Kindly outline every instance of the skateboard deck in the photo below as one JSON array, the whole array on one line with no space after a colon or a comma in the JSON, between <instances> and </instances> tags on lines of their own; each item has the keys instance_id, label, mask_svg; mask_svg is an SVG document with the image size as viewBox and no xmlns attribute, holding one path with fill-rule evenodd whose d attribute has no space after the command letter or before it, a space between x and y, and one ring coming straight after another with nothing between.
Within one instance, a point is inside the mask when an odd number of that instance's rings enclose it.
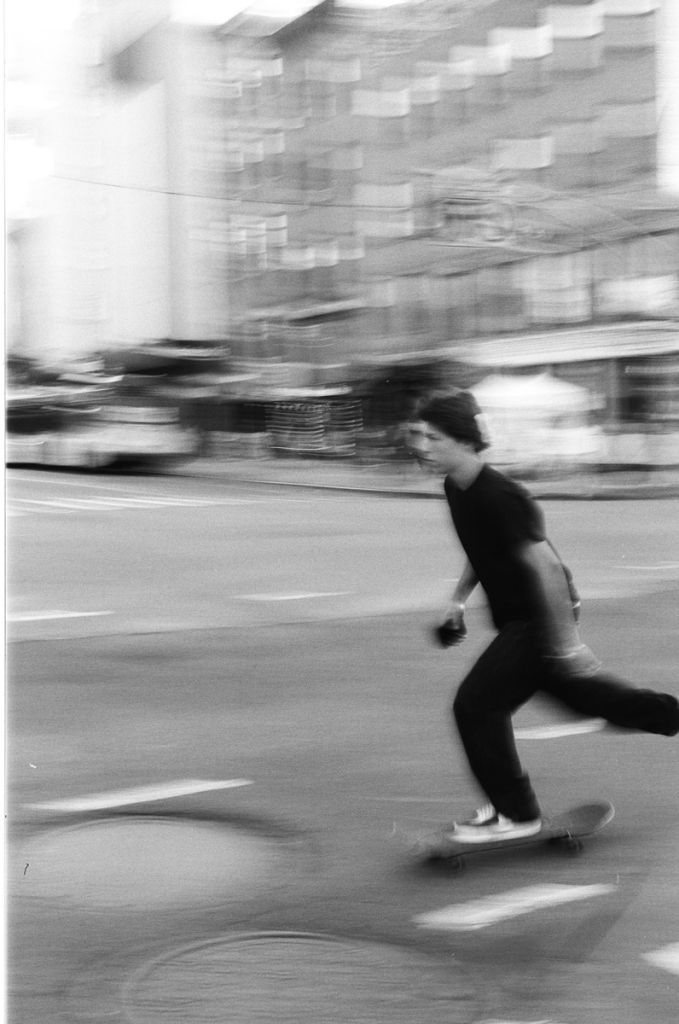
<instances>
[{"instance_id":1,"label":"skateboard deck","mask_svg":"<svg viewBox=\"0 0 679 1024\"><path fill-rule=\"evenodd\" d=\"M609 802L601 801L576 806L554 816L545 818L543 826L539 832L531 836L471 843L455 840L448 829L429 829L410 834L406 840L412 856L425 861L447 860L455 867L462 867L465 857L493 850L504 850L517 847L553 843L563 845L569 852L578 853L583 850L583 839L603 829L614 817L614 808Z\"/></svg>"}]
</instances>

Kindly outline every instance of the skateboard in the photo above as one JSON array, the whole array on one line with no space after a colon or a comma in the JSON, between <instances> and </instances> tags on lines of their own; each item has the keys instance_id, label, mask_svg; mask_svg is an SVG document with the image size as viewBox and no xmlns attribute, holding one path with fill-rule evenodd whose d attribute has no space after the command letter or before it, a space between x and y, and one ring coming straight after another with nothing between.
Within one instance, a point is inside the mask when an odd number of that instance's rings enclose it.
<instances>
[{"instance_id":1,"label":"skateboard","mask_svg":"<svg viewBox=\"0 0 679 1024\"><path fill-rule=\"evenodd\" d=\"M614 807L608 802L600 801L576 806L554 816L545 819L541 831L531 836L474 843L463 843L452 838L448 830L432 829L405 836L412 857L426 862L445 861L454 869L461 869L467 857L486 852L549 843L561 846L574 855L582 852L584 839L602 830L614 817Z\"/></svg>"}]
</instances>

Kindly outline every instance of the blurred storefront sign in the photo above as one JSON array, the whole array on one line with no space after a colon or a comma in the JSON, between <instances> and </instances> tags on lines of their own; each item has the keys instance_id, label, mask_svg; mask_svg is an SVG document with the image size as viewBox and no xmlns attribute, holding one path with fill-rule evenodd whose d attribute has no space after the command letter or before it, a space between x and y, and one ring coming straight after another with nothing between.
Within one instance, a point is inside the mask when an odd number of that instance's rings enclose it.
<instances>
[{"instance_id":1,"label":"blurred storefront sign","mask_svg":"<svg viewBox=\"0 0 679 1024\"><path fill-rule=\"evenodd\" d=\"M655 315L676 315L679 311L679 274L667 274L659 276L627 277L600 282L596 287L598 313L605 315L614 316L630 314Z\"/></svg>"},{"instance_id":2,"label":"blurred storefront sign","mask_svg":"<svg viewBox=\"0 0 679 1024\"><path fill-rule=\"evenodd\" d=\"M516 469L531 468L543 470L571 465L600 463L605 443L600 427L592 422L592 414L603 406L601 397L584 388L543 373L532 376L490 375L472 389L482 409L492 447L492 462Z\"/></svg>"}]
</instances>

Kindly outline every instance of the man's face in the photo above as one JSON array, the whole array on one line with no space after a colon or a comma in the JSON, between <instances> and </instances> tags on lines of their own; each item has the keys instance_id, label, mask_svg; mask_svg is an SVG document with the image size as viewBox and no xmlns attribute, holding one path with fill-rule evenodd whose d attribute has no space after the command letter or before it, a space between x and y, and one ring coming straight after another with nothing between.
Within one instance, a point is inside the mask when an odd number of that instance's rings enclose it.
<instances>
[{"instance_id":1,"label":"man's face","mask_svg":"<svg viewBox=\"0 0 679 1024\"><path fill-rule=\"evenodd\" d=\"M436 427L424 421L417 421L409 425L409 443L414 455L420 463L435 472L446 473L453 472L460 464L462 458L469 457L469 447L452 438Z\"/></svg>"}]
</instances>

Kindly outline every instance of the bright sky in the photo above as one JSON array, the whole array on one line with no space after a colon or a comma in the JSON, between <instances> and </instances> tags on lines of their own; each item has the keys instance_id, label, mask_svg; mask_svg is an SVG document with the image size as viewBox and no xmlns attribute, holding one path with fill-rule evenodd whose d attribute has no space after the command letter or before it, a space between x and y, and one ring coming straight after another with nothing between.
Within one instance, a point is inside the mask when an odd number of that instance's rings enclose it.
<instances>
[{"instance_id":1,"label":"bright sky","mask_svg":"<svg viewBox=\"0 0 679 1024\"><path fill-rule=\"evenodd\" d=\"M39 73L55 59L55 50L81 7L81 0L5 0L4 8L7 67L11 78L15 60L27 71ZM658 36L664 43L659 49L658 90L658 111L662 130L659 151L661 184L679 193L679 0L662 0L659 13L660 25ZM277 15L302 13L314 5L311 0L219 0L168 0L174 17L178 20L199 24L222 24L246 8L253 8L262 14ZM381 8L393 6L402 0L338 0L338 4L346 7ZM138 10L143 10L144 0L138 0ZM406 0L414 5L422 0Z\"/></svg>"},{"instance_id":2,"label":"bright sky","mask_svg":"<svg viewBox=\"0 0 679 1024\"><path fill-rule=\"evenodd\" d=\"M294 15L303 13L314 5L314 0L290 2L283 0L262 0L258 3L248 4L240 0L172 0L172 15L175 20L196 24L221 25L247 7L254 7L263 15L290 14Z\"/></svg>"},{"instance_id":3,"label":"bright sky","mask_svg":"<svg viewBox=\"0 0 679 1024\"><path fill-rule=\"evenodd\" d=\"M24 71L39 72L53 61L60 41L64 39L69 28L82 6L82 0L5 0L4 8L6 53L8 60L7 67L11 78L15 66L21 66ZM283 15L297 16L312 8L319 0L221 0L167 0L168 7L174 20L197 25L221 25L243 10L250 9L261 15L277 17ZM337 0L338 6L371 9L380 9L404 3L419 3L423 0ZM143 16L145 0L138 0L136 12ZM159 0L152 0L156 7Z\"/></svg>"},{"instance_id":4,"label":"bright sky","mask_svg":"<svg viewBox=\"0 0 679 1024\"><path fill-rule=\"evenodd\" d=\"M9 40L17 37L32 38L43 37L48 40L53 32L65 28L73 21L81 5L81 0L4 0L6 35ZM225 0L167 0L173 17L179 20L196 24L221 24L245 9L250 8L263 15L297 15L313 7L319 0ZM371 8L383 8L406 2L418 2L418 0L337 0L339 6ZM142 7L145 0L138 0Z\"/></svg>"},{"instance_id":5,"label":"bright sky","mask_svg":"<svg viewBox=\"0 0 679 1024\"><path fill-rule=\"evenodd\" d=\"M31 67L36 66L53 51L55 40L67 31L77 12L80 5L80 0L4 0L4 15L5 45L10 67L13 60L30 61Z\"/></svg>"},{"instance_id":6,"label":"bright sky","mask_svg":"<svg viewBox=\"0 0 679 1024\"><path fill-rule=\"evenodd\" d=\"M297 16L312 8L319 0L253 0L249 3L242 0L172 0L173 16L178 20L196 24L222 24L246 8L261 16ZM338 0L338 5L376 9L392 6L405 0Z\"/></svg>"},{"instance_id":7,"label":"bright sky","mask_svg":"<svg viewBox=\"0 0 679 1024\"><path fill-rule=\"evenodd\" d=\"M658 151L659 165L659 186L679 194L679 3L675 0L663 0L661 5L659 38L665 42L659 49L658 60L658 112L661 128Z\"/></svg>"}]
</instances>

